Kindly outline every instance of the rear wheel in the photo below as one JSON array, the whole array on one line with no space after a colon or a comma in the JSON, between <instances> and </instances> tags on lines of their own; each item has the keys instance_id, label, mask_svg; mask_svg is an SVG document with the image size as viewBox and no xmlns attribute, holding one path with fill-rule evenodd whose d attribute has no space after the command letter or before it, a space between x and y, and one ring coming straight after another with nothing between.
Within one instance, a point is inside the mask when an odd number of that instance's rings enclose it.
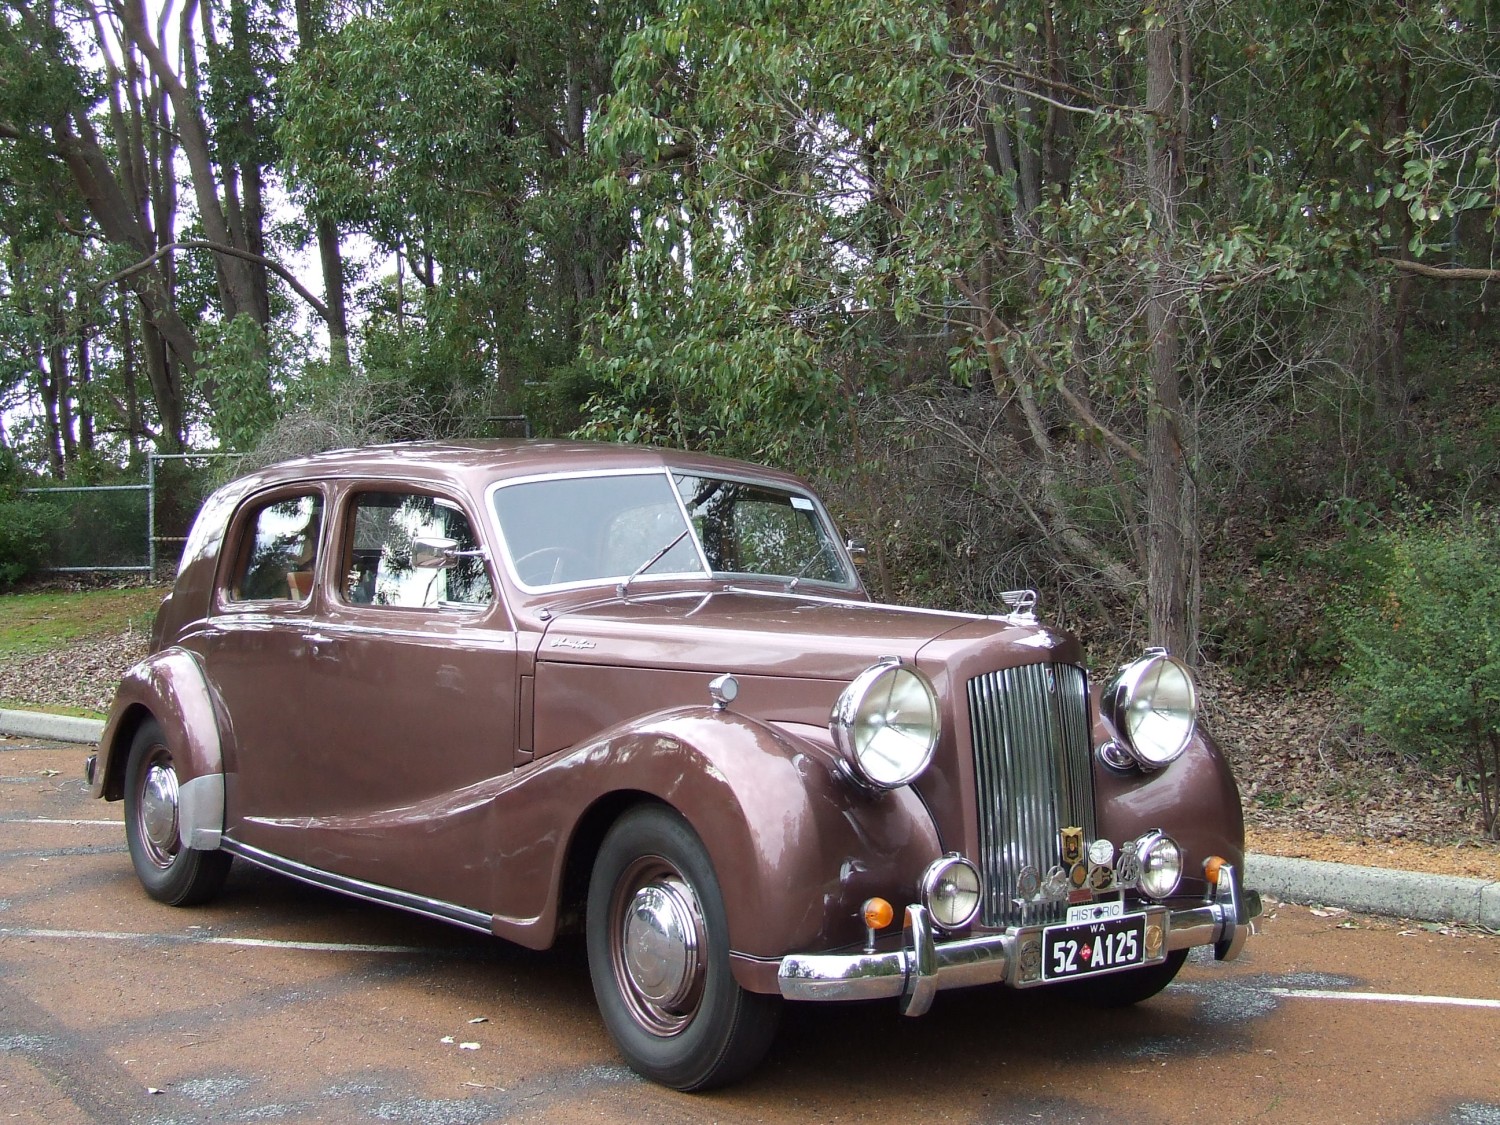
<instances>
[{"instance_id":1,"label":"rear wheel","mask_svg":"<svg viewBox=\"0 0 1500 1125\"><path fill-rule=\"evenodd\" d=\"M1171 983L1185 962L1188 950L1180 949L1169 953L1162 963L1110 974L1093 979L1063 983L1057 987L1058 993L1077 1002L1100 1008L1120 1008L1132 1006L1156 995Z\"/></svg>"},{"instance_id":2,"label":"rear wheel","mask_svg":"<svg viewBox=\"0 0 1500 1125\"><path fill-rule=\"evenodd\" d=\"M749 1072L762 1058L775 1036L781 998L745 992L735 981L730 968L727 926L720 887L700 839L678 814L660 806L644 806L627 813L606 835L591 877L587 908L587 942L591 976L603 1020L627 1062L641 1075L679 1090L697 1090L729 1083Z\"/></svg>"},{"instance_id":3,"label":"rear wheel","mask_svg":"<svg viewBox=\"0 0 1500 1125\"><path fill-rule=\"evenodd\" d=\"M228 873L232 856L222 851L201 851L186 847L181 840L179 814L179 780L171 750L157 721L148 719L135 734L127 762L125 784L125 819L127 840L135 872L149 895L169 905L192 905L208 901L219 891Z\"/></svg>"}]
</instances>

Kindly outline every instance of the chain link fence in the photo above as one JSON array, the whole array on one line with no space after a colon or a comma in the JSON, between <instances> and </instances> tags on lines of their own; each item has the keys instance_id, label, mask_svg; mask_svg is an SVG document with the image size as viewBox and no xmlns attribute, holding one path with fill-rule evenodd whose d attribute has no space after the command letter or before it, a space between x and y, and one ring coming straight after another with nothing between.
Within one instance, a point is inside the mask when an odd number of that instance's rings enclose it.
<instances>
[{"instance_id":1,"label":"chain link fence","mask_svg":"<svg viewBox=\"0 0 1500 1125\"><path fill-rule=\"evenodd\" d=\"M147 458L145 483L31 488L21 490L32 502L52 507L59 515L51 562L45 569L55 573L132 573L155 577L174 571L191 523L207 494L224 478L220 470L242 455L225 453L150 454Z\"/></svg>"}]
</instances>

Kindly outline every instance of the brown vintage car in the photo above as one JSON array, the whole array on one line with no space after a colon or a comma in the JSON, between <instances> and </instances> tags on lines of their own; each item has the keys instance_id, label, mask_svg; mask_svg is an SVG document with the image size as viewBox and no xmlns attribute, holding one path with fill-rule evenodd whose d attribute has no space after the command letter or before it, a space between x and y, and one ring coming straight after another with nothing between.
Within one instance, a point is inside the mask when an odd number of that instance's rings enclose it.
<instances>
[{"instance_id":1,"label":"brown vintage car","mask_svg":"<svg viewBox=\"0 0 1500 1125\"><path fill-rule=\"evenodd\" d=\"M407 444L330 453L274 466L223 487L204 504L154 628L150 655L125 675L89 778L94 796L123 801L134 869L152 897L179 906L211 898L235 857L298 879L541 949L581 924L599 1008L622 1054L639 1073L683 1090L728 1082L752 1069L769 1046L783 1002L893 997L907 1015L922 1015L940 989L989 983L1050 988L1105 1004L1131 1004L1165 988L1195 945L1236 957L1260 903L1241 883L1243 828L1237 791L1221 753L1196 722L1195 684L1178 660L1152 649L1093 692L1076 639L1037 622L1029 591L1006 596L1007 613L990 617L872 604L821 502L796 478L749 464L667 451L577 442Z\"/></svg>"}]
</instances>

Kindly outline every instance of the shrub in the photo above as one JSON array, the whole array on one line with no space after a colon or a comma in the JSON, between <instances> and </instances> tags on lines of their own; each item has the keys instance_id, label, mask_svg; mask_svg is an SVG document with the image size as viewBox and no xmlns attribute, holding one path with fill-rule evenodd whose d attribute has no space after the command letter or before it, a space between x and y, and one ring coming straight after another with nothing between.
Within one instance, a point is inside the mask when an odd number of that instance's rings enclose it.
<instances>
[{"instance_id":1,"label":"shrub","mask_svg":"<svg viewBox=\"0 0 1500 1125\"><path fill-rule=\"evenodd\" d=\"M52 506L36 502L24 496L0 491L0 590L5 590L35 573L47 564L55 543L66 522L66 518Z\"/></svg>"},{"instance_id":2,"label":"shrub","mask_svg":"<svg viewBox=\"0 0 1500 1125\"><path fill-rule=\"evenodd\" d=\"M1368 729L1425 758L1434 769L1453 772L1478 790L1485 833L1500 839L1500 523L1493 515L1459 522L1420 525L1388 533L1389 557L1383 580L1375 585L1374 597L1345 616L1349 688L1362 708Z\"/></svg>"}]
</instances>

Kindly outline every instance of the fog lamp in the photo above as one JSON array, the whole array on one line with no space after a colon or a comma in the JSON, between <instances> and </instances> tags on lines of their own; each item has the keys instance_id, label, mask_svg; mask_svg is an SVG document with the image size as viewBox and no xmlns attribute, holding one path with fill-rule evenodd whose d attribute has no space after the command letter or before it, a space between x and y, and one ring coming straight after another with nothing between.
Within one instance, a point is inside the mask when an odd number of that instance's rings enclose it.
<instances>
[{"instance_id":1,"label":"fog lamp","mask_svg":"<svg viewBox=\"0 0 1500 1125\"><path fill-rule=\"evenodd\" d=\"M1143 893L1154 899L1163 899L1170 896L1178 887L1182 874L1182 851L1174 839L1157 830L1140 838L1135 845L1140 870L1139 886Z\"/></svg>"},{"instance_id":2,"label":"fog lamp","mask_svg":"<svg viewBox=\"0 0 1500 1125\"><path fill-rule=\"evenodd\" d=\"M961 929L970 923L980 908L982 896L979 872L973 864L956 853L949 853L929 865L921 880L921 898L929 914L938 926L948 930Z\"/></svg>"}]
</instances>

